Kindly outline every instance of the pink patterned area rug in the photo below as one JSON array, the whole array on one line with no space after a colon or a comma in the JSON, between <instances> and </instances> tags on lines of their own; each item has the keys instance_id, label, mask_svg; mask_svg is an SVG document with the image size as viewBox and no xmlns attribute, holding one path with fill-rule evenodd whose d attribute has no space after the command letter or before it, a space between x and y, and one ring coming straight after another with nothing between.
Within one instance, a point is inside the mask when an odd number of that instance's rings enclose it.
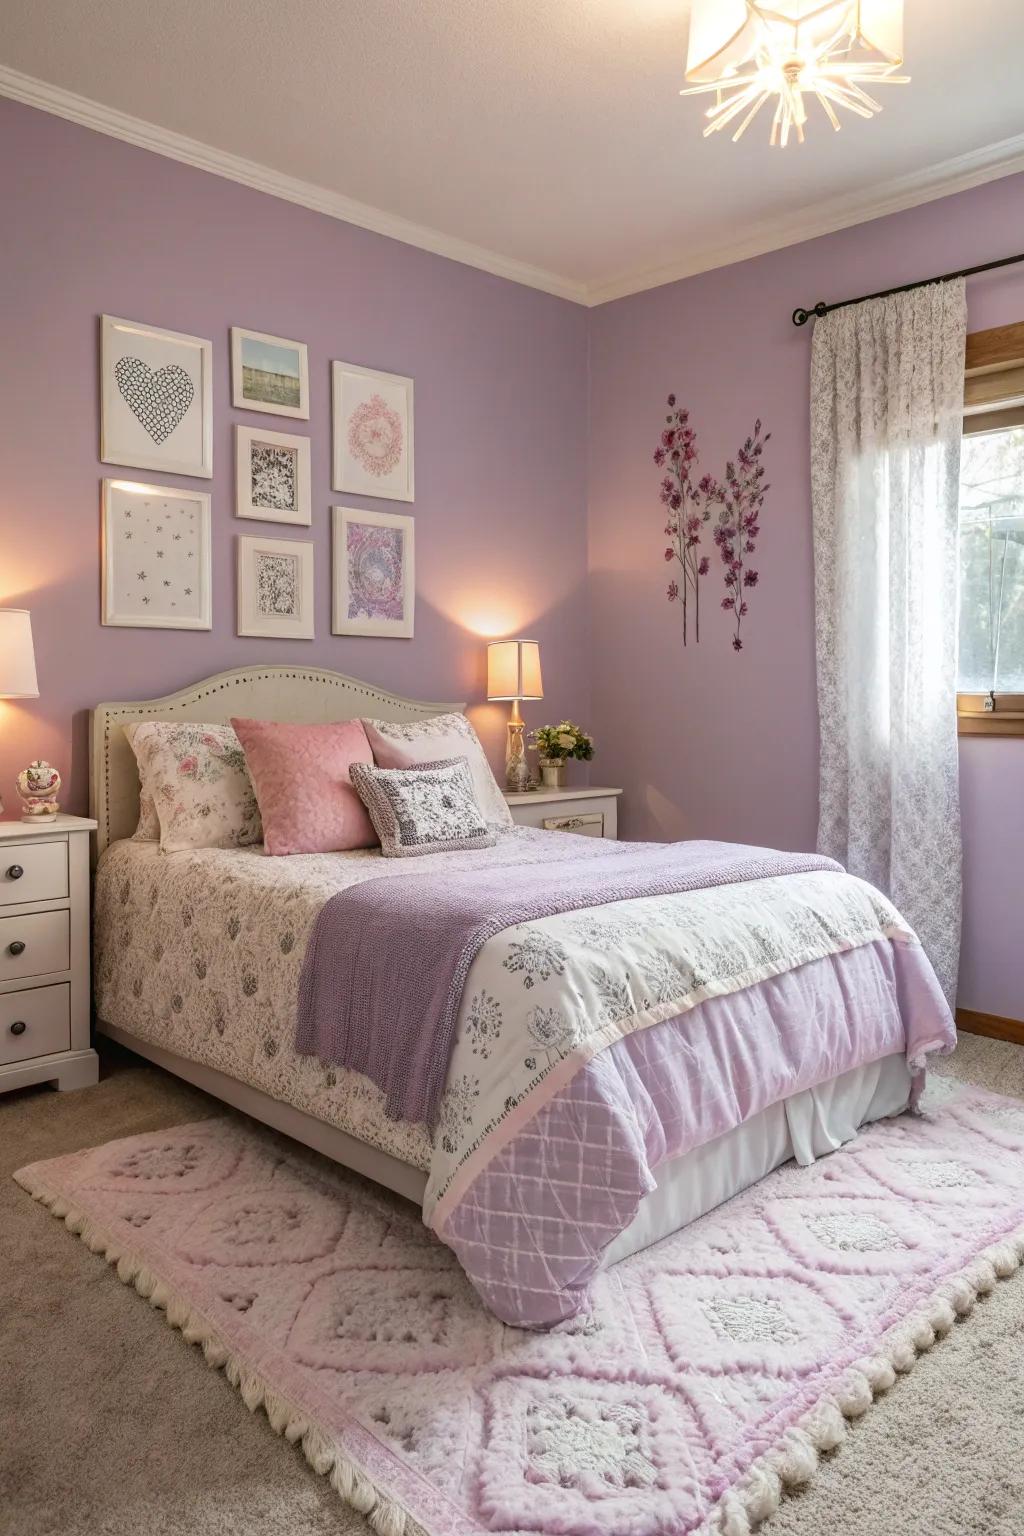
<instances>
[{"instance_id":1,"label":"pink patterned area rug","mask_svg":"<svg viewBox=\"0 0 1024 1536\"><path fill-rule=\"evenodd\" d=\"M275 1430L302 1444L309 1462L385 1536L421 1529L434 1536L489 1532L559 1533L563 1536L744 1536L776 1507L784 1489L813 1477L819 1452L842 1441L846 1419L857 1415L1024 1256L1024 1106L938 1079L925 1114L877 1124L850 1146L806 1169L788 1165L696 1224L598 1277L590 1315L543 1335L508 1329L486 1313L450 1255L420 1224L415 1209L285 1141L233 1119L217 1119L127 1139L23 1169L15 1177L230 1377L251 1410L263 1405Z\"/></svg>"}]
</instances>

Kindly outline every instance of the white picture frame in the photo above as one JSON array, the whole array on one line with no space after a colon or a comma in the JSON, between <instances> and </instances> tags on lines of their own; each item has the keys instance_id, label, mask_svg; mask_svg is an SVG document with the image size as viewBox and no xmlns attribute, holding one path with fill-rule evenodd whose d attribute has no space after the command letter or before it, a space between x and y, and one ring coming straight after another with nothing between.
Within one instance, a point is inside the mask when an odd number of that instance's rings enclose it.
<instances>
[{"instance_id":1,"label":"white picture frame","mask_svg":"<svg viewBox=\"0 0 1024 1536\"><path fill-rule=\"evenodd\" d=\"M308 420L310 415L308 351L305 343L233 326L230 332L231 346L232 402L235 407L261 413Z\"/></svg>"},{"instance_id":2,"label":"white picture frame","mask_svg":"<svg viewBox=\"0 0 1024 1536\"><path fill-rule=\"evenodd\" d=\"M287 639L313 639L315 634L314 615L314 545L312 541L255 536L238 536L236 553L237 575L237 632L239 636Z\"/></svg>"},{"instance_id":3,"label":"white picture frame","mask_svg":"<svg viewBox=\"0 0 1024 1536\"><path fill-rule=\"evenodd\" d=\"M212 341L111 316L102 315L100 337L100 460L106 463L202 478L213 478L212 383Z\"/></svg>"},{"instance_id":4,"label":"white picture frame","mask_svg":"<svg viewBox=\"0 0 1024 1536\"><path fill-rule=\"evenodd\" d=\"M333 432L332 487L336 491L370 497L412 502L414 497L414 379L345 362L332 361L332 418Z\"/></svg>"},{"instance_id":5,"label":"white picture frame","mask_svg":"<svg viewBox=\"0 0 1024 1536\"><path fill-rule=\"evenodd\" d=\"M336 635L387 636L413 639L415 612L415 519L409 515L386 513L345 506L332 507L332 633ZM361 529L367 531L361 552L356 542ZM383 537L374 540L373 530L380 530Z\"/></svg>"},{"instance_id":6,"label":"white picture frame","mask_svg":"<svg viewBox=\"0 0 1024 1536\"><path fill-rule=\"evenodd\" d=\"M311 463L309 438L235 423L236 454L236 517L240 518L303 526L311 526Z\"/></svg>"},{"instance_id":7,"label":"white picture frame","mask_svg":"<svg viewBox=\"0 0 1024 1536\"><path fill-rule=\"evenodd\" d=\"M211 497L208 493L187 488L104 478L101 501L101 622L106 626L206 630L212 629Z\"/></svg>"}]
</instances>

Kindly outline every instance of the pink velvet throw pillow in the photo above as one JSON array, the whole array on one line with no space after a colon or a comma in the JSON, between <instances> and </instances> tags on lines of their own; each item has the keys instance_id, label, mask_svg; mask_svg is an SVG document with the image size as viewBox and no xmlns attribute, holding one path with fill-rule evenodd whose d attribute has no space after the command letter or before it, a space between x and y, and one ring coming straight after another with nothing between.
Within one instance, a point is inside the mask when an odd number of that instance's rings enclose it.
<instances>
[{"instance_id":1,"label":"pink velvet throw pillow","mask_svg":"<svg viewBox=\"0 0 1024 1536\"><path fill-rule=\"evenodd\" d=\"M241 743L260 809L266 853L273 855L342 851L373 846L379 842L370 818L351 781L350 768L353 763L372 764L373 756L360 720L306 725L233 718L231 723Z\"/></svg>"}]
</instances>

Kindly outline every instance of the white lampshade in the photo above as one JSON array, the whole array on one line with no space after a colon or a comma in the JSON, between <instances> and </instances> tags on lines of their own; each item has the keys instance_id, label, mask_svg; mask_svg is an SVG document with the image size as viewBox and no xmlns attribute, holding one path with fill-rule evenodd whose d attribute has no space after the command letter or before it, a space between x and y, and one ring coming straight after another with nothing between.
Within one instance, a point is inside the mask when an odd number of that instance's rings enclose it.
<instances>
[{"instance_id":1,"label":"white lampshade","mask_svg":"<svg viewBox=\"0 0 1024 1536\"><path fill-rule=\"evenodd\" d=\"M796 56L813 56L843 30L854 44L877 55L879 60L893 65L903 62L903 0L769 0L693 0L685 78L698 83L726 80L755 56L759 45L770 40L773 50L790 49Z\"/></svg>"},{"instance_id":2,"label":"white lampshade","mask_svg":"<svg viewBox=\"0 0 1024 1536\"><path fill-rule=\"evenodd\" d=\"M489 643L488 648L488 700L495 701L519 699L543 699L543 689L538 642L530 640L517 639Z\"/></svg>"},{"instance_id":3,"label":"white lampshade","mask_svg":"<svg viewBox=\"0 0 1024 1536\"><path fill-rule=\"evenodd\" d=\"M26 609L0 609L0 698L39 697L35 663L30 614Z\"/></svg>"},{"instance_id":4,"label":"white lampshade","mask_svg":"<svg viewBox=\"0 0 1024 1536\"><path fill-rule=\"evenodd\" d=\"M757 26L745 0L693 0L690 23L686 71L686 79L697 82L710 81L721 78L750 56Z\"/></svg>"}]
</instances>

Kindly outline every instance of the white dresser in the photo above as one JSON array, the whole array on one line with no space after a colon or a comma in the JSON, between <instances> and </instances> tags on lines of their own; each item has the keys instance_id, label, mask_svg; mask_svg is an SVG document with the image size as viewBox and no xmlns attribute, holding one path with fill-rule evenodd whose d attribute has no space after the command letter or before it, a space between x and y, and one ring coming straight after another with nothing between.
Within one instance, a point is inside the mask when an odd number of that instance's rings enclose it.
<instances>
[{"instance_id":1,"label":"white dresser","mask_svg":"<svg viewBox=\"0 0 1024 1536\"><path fill-rule=\"evenodd\" d=\"M577 834L615 839L617 835L617 804L622 789L603 787L556 789L541 788L523 793L505 793L515 825L573 832Z\"/></svg>"},{"instance_id":2,"label":"white dresser","mask_svg":"<svg viewBox=\"0 0 1024 1536\"><path fill-rule=\"evenodd\" d=\"M98 1058L90 1046L90 913L89 836L98 824L86 818L61 815L47 823L0 822L0 1092L34 1083L52 1082L60 1089L74 1089L97 1082Z\"/></svg>"}]
</instances>

